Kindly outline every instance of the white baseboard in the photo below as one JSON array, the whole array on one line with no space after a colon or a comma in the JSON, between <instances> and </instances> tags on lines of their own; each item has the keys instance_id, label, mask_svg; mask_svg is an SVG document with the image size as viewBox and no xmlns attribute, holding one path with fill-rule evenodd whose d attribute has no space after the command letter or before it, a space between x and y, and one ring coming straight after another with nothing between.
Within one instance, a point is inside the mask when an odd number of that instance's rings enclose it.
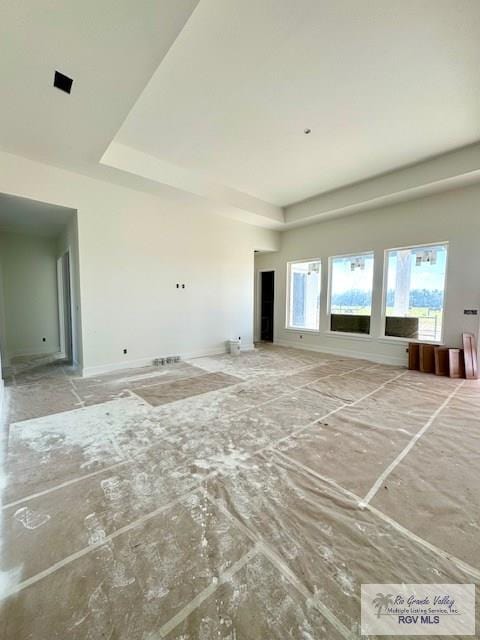
<instances>
[{"instance_id":1,"label":"white baseboard","mask_svg":"<svg viewBox=\"0 0 480 640\"><path fill-rule=\"evenodd\" d=\"M317 352L330 354L357 359L367 360L376 363L406 367L405 359L399 356L389 356L382 354L377 354L369 352L365 352L353 351L336 347L324 346L308 344L301 344L297 341L280 340L276 340L274 344L287 347Z\"/></svg>"},{"instance_id":2,"label":"white baseboard","mask_svg":"<svg viewBox=\"0 0 480 640\"><path fill-rule=\"evenodd\" d=\"M155 357L144 358L135 360L131 360L107 364L88 367L83 367L80 374L84 377L89 377L127 369L144 367L152 364Z\"/></svg>"},{"instance_id":3,"label":"white baseboard","mask_svg":"<svg viewBox=\"0 0 480 640\"><path fill-rule=\"evenodd\" d=\"M12 353L9 353L9 360L10 360L16 357L29 356L46 355L59 353L60 350L59 347L57 349L53 349L50 345L49 347L24 349L18 350Z\"/></svg>"},{"instance_id":4,"label":"white baseboard","mask_svg":"<svg viewBox=\"0 0 480 640\"><path fill-rule=\"evenodd\" d=\"M156 357L169 357L163 354L160 356L152 356L134 360L123 361L104 365L100 365L88 367L84 367L81 371L82 377L90 377L127 369L135 368L139 368L151 365ZM220 355L226 353L226 346L221 347L216 347L196 352L192 352L180 354L170 354L173 355L180 355L181 359L185 361L207 356ZM249 351L255 348L253 343L249 343L241 346L241 351Z\"/></svg>"},{"instance_id":5,"label":"white baseboard","mask_svg":"<svg viewBox=\"0 0 480 640\"><path fill-rule=\"evenodd\" d=\"M152 364L154 359L161 356L152 356L144 358L114 363L89 367L84 367L81 371L82 377L90 377L127 369L144 367ZM181 354L170 354L173 355L179 355L183 361L204 357L225 354L227 347L223 346L200 351ZM241 351L249 351L255 348L254 343L248 343L241 346ZM163 353L161 357L169 357Z\"/></svg>"}]
</instances>

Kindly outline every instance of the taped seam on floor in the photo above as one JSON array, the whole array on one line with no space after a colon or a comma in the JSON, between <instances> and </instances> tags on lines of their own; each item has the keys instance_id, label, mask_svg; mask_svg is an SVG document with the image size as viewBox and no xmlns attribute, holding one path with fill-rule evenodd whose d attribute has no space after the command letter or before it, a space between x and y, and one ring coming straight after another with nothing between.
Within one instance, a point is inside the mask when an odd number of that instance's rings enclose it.
<instances>
[{"instance_id":1,"label":"taped seam on floor","mask_svg":"<svg viewBox=\"0 0 480 640\"><path fill-rule=\"evenodd\" d=\"M399 523L389 516L370 504L366 504L364 508L394 528L402 534L420 545L428 549L443 559L449 561L466 574L480 581L480 570L437 546L422 538ZM290 463L308 474L321 480L341 492L359 506L361 498L349 490L343 487L333 480L317 472L309 467L290 457L279 449L276 453Z\"/></svg>"},{"instance_id":2,"label":"taped seam on floor","mask_svg":"<svg viewBox=\"0 0 480 640\"><path fill-rule=\"evenodd\" d=\"M6 592L3 597L8 597L28 587L74 561L79 558L104 545L109 541L151 519L157 515L177 504L185 497L199 491L199 485L198 485L174 500L159 508L145 515L113 532L97 543L84 548L70 555L43 571L21 582L11 589ZM398 375L381 385L373 391L359 399L352 404L359 402L384 387L407 372ZM216 475L216 470L202 478L200 485L208 479ZM301 428L302 431L323 418L319 417L313 423ZM276 445L274 444L262 448L262 451L271 448ZM333 411L336 412L345 407L350 405L344 405ZM251 457L260 451L247 455ZM325 417L333 413L329 412ZM116 463L119 465L125 463ZM283 438L280 441L287 439Z\"/></svg>"},{"instance_id":3,"label":"taped seam on floor","mask_svg":"<svg viewBox=\"0 0 480 640\"><path fill-rule=\"evenodd\" d=\"M18 505L24 502L32 500L45 495L51 492L58 490L76 483L96 476L102 473L105 473L132 462L132 459L127 459L109 466L82 476L77 477L39 492L30 495L11 502L2 506L2 511Z\"/></svg>"},{"instance_id":4,"label":"taped seam on floor","mask_svg":"<svg viewBox=\"0 0 480 640\"><path fill-rule=\"evenodd\" d=\"M6 590L2 595L3 600L29 587L74 561L105 545L112 540L125 533L141 525L176 505L185 498L199 491L201 483L198 485L166 504L144 515L132 522L116 530L101 540L91 545L87 546L55 563L47 569L42 571L19 583L11 588ZM201 482L203 482L216 475L215 471L204 477Z\"/></svg>"},{"instance_id":5,"label":"taped seam on floor","mask_svg":"<svg viewBox=\"0 0 480 640\"><path fill-rule=\"evenodd\" d=\"M159 629L159 637L164 638L196 609L223 584L228 581L239 571L253 558L260 552L259 545L255 545L254 547L237 561L228 569L218 576L218 581L209 585L198 594L182 609Z\"/></svg>"},{"instance_id":6,"label":"taped seam on floor","mask_svg":"<svg viewBox=\"0 0 480 640\"><path fill-rule=\"evenodd\" d=\"M467 382L463 380L455 388L444 401L435 411L429 419L416 435L415 434L411 440L395 459L385 470L379 477L363 499L360 501L359 505L362 509L368 504L378 491L385 480L395 468L411 450L416 443L425 433L434 421L460 389Z\"/></svg>"},{"instance_id":7,"label":"taped seam on floor","mask_svg":"<svg viewBox=\"0 0 480 640\"><path fill-rule=\"evenodd\" d=\"M324 420L328 417L337 413L348 407L352 407L378 392L387 385L405 375L408 372L403 372L383 383L379 387L350 403L343 403L343 404L320 417L316 418L315 420L283 437L275 442L266 446L255 453L257 453L269 449L273 449L276 447L282 442L317 424L320 420Z\"/></svg>"},{"instance_id":8,"label":"taped seam on floor","mask_svg":"<svg viewBox=\"0 0 480 640\"><path fill-rule=\"evenodd\" d=\"M282 392L277 396L259 404L250 406L240 410L229 413L228 416L237 415L279 400L281 397L290 395L297 392L302 389L319 381L332 377L342 377L360 370L365 370L364 366L351 369L345 372L328 374L320 376L289 391ZM134 395L150 408L154 411L163 409L167 406L171 407L177 403L201 396L206 396L209 394L218 393L224 391L229 391L238 385L247 383L252 381L243 379L238 382L219 389L214 389L191 396L186 397L156 406L152 405L135 393L135 391L130 390L130 393ZM285 375L295 375L295 373Z\"/></svg>"},{"instance_id":9,"label":"taped seam on floor","mask_svg":"<svg viewBox=\"0 0 480 640\"><path fill-rule=\"evenodd\" d=\"M287 580L305 599L307 604L309 602L314 605L325 619L347 640L355 640L356 637L349 630L324 603L319 600L318 596L309 591L296 575L268 543L264 541L262 537L252 531L235 516L228 509L222 501L215 499L206 489L203 495L218 509L235 524L235 526L253 541L258 547L262 553L271 563Z\"/></svg>"},{"instance_id":10,"label":"taped seam on floor","mask_svg":"<svg viewBox=\"0 0 480 640\"><path fill-rule=\"evenodd\" d=\"M165 510L176 504L184 497L198 491L199 486L197 486L166 505L145 515L133 522L117 530L98 543L89 546L71 555L56 563L49 568L35 575L20 583L6 593L5 597L12 595L28 587L73 561L87 554L91 551L101 546L125 532L154 517ZM400 377L407 372L398 375L381 385L375 390L355 402L358 402L384 387L388 383ZM313 423L301 428L302 431L332 413L330 412L324 416L316 419ZM276 445L272 444L265 447L247 456L250 457L264 450L271 448ZM202 483L209 478L216 475L216 470L203 478ZM349 405L344 405L333 411L335 412ZM131 461L124 461L116 465L126 464ZM94 471L94 476L98 473ZM52 491L53 488L45 492ZM22 502L27 501L24 498ZM73 480L68 483L73 483Z\"/></svg>"},{"instance_id":11,"label":"taped seam on floor","mask_svg":"<svg viewBox=\"0 0 480 640\"><path fill-rule=\"evenodd\" d=\"M80 406L79 408L84 408L85 406L85 401L81 399L76 390L73 382L71 378L70 380L70 384L72 393L77 400Z\"/></svg>"},{"instance_id":12,"label":"taped seam on floor","mask_svg":"<svg viewBox=\"0 0 480 640\"><path fill-rule=\"evenodd\" d=\"M135 457L133 457L96 471L64 482L39 492L34 493L11 502L2 506L2 511L17 505L45 495L51 492L61 489L65 487L117 468L123 465L131 463L135 461ZM243 413L257 408L278 400L282 396L286 396L296 392L300 389L314 383L319 379L323 379L333 376L344 376L363 368L356 368L340 374L330 374L314 380L299 387L294 390L283 393L279 396L253 406L231 412L228 417ZM157 443L137 450L135 455L146 452L161 444ZM137 398L144 404L150 407L145 401L130 390L130 393ZM82 407L66 412L60 413L71 413L71 411L79 411L90 407ZM326 416L315 419L315 422L326 417ZM263 448L255 453L265 450ZM308 426L301 429L311 426L311 422ZM51 414L55 416L60 414ZM22 423L13 423L17 425ZM165 407L163 405L159 408Z\"/></svg>"}]
</instances>

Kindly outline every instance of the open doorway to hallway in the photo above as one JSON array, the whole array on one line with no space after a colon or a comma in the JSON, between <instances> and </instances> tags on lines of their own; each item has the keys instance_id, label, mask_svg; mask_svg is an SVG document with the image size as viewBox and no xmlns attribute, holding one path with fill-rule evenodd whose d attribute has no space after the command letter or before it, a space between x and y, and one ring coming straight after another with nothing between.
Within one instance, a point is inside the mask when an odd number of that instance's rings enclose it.
<instances>
[{"instance_id":1,"label":"open doorway to hallway","mask_svg":"<svg viewBox=\"0 0 480 640\"><path fill-rule=\"evenodd\" d=\"M3 377L16 371L41 366L49 362L78 364L78 341L76 316L78 307L77 266L78 247L75 210L5 194L0 194L0 342Z\"/></svg>"},{"instance_id":2,"label":"open doorway to hallway","mask_svg":"<svg viewBox=\"0 0 480 640\"><path fill-rule=\"evenodd\" d=\"M260 337L262 341L269 342L273 342L274 336L274 301L275 279L275 271L260 271Z\"/></svg>"},{"instance_id":3,"label":"open doorway to hallway","mask_svg":"<svg viewBox=\"0 0 480 640\"><path fill-rule=\"evenodd\" d=\"M57 287L59 327L60 354L68 363L72 363L73 356L72 331L72 312L71 281L70 250L66 250L57 260Z\"/></svg>"}]
</instances>

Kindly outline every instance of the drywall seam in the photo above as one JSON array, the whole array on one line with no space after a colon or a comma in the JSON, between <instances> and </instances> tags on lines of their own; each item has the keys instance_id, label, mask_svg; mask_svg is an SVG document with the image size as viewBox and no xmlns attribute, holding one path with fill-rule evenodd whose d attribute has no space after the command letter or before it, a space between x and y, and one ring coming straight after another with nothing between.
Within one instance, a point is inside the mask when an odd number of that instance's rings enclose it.
<instances>
[{"instance_id":1,"label":"drywall seam","mask_svg":"<svg viewBox=\"0 0 480 640\"><path fill-rule=\"evenodd\" d=\"M464 384L466 380L462 380L455 388L444 401L435 411L419 432L415 434L411 440L390 465L385 469L360 503L359 505L362 509L368 504L378 491L383 484L385 480L395 468L405 457L429 428L436 418L446 407L459 390Z\"/></svg>"}]
</instances>

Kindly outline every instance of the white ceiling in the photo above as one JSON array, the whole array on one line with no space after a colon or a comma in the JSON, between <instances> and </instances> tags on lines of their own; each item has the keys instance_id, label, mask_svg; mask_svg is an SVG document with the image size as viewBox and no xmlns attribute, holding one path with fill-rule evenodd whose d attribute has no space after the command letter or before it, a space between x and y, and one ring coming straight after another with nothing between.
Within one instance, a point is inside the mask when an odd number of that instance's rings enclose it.
<instances>
[{"instance_id":1,"label":"white ceiling","mask_svg":"<svg viewBox=\"0 0 480 640\"><path fill-rule=\"evenodd\" d=\"M202 0L118 132L116 141L261 199L282 206L473 142L480 139L480 1L474 0L302 0ZM311 135L304 135L305 126L311 128Z\"/></svg>"},{"instance_id":2,"label":"white ceiling","mask_svg":"<svg viewBox=\"0 0 480 640\"><path fill-rule=\"evenodd\" d=\"M0 149L89 175L188 203L202 213L208 211L275 228L302 223L303 207L291 212L285 206L480 140L480 0L137 0L25 0L2 3L0 26L0 87ZM51 87L55 68L75 78L70 97ZM470 177L480 168L479 155L468 152ZM439 177L445 181L461 170L455 155L451 173ZM306 126L313 130L308 136L302 132Z\"/></svg>"},{"instance_id":3,"label":"white ceiling","mask_svg":"<svg viewBox=\"0 0 480 640\"><path fill-rule=\"evenodd\" d=\"M0 80L1 92L0 148L68 168L87 168L96 165L129 111L189 17L198 0L14 0L1 3L0 24ZM54 70L58 70L74 79L71 96L52 88Z\"/></svg>"},{"instance_id":4,"label":"white ceiling","mask_svg":"<svg viewBox=\"0 0 480 640\"><path fill-rule=\"evenodd\" d=\"M5 194L0 193L0 232L10 232L30 234L46 237L54 237L60 234L71 217L74 213L74 210L64 207L49 204Z\"/></svg>"}]
</instances>

